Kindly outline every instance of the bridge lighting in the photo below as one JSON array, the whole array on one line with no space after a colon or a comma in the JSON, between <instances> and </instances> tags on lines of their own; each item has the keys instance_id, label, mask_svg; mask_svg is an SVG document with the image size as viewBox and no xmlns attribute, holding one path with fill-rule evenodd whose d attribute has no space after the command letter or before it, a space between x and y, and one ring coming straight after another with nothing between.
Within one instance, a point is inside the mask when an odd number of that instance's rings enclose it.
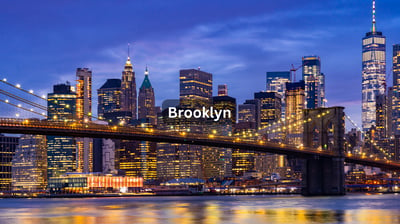
<instances>
[{"instance_id":1,"label":"bridge lighting","mask_svg":"<svg viewBox=\"0 0 400 224\"><path fill-rule=\"evenodd\" d=\"M42 115L44 116L45 114L43 111Z\"/></svg>"},{"instance_id":2,"label":"bridge lighting","mask_svg":"<svg viewBox=\"0 0 400 224\"><path fill-rule=\"evenodd\" d=\"M16 115L17 119L20 115L18 112Z\"/></svg>"},{"instance_id":3,"label":"bridge lighting","mask_svg":"<svg viewBox=\"0 0 400 224\"><path fill-rule=\"evenodd\" d=\"M214 138L214 135L212 134L211 133L208 137L212 139Z\"/></svg>"},{"instance_id":4,"label":"bridge lighting","mask_svg":"<svg viewBox=\"0 0 400 224\"><path fill-rule=\"evenodd\" d=\"M212 130L212 133L215 134L218 132L216 130Z\"/></svg>"},{"instance_id":5,"label":"bridge lighting","mask_svg":"<svg viewBox=\"0 0 400 224\"><path fill-rule=\"evenodd\" d=\"M185 136L186 136L186 132L180 132L180 135Z\"/></svg>"},{"instance_id":6,"label":"bridge lighting","mask_svg":"<svg viewBox=\"0 0 400 224\"><path fill-rule=\"evenodd\" d=\"M4 101L7 103L9 103L9 100L7 99Z\"/></svg>"},{"instance_id":7,"label":"bridge lighting","mask_svg":"<svg viewBox=\"0 0 400 224\"><path fill-rule=\"evenodd\" d=\"M44 95L41 96L43 97L41 98L46 99L46 96Z\"/></svg>"},{"instance_id":8,"label":"bridge lighting","mask_svg":"<svg viewBox=\"0 0 400 224\"><path fill-rule=\"evenodd\" d=\"M29 93L33 94L34 91L33 90L29 90Z\"/></svg>"},{"instance_id":9,"label":"bridge lighting","mask_svg":"<svg viewBox=\"0 0 400 224\"><path fill-rule=\"evenodd\" d=\"M21 85L20 84L16 84L17 89L18 88L21 88Z\"/></svg>"},{"instance_id":10,"label":"bridge lighting","mask_svg":"<svg viewBox=\"0 0 400 224\"><path fill-rule=\"evenodd\" d=\"M22 107L22 105L20 104L16 105L19 107Z\"/></svg>"},{"instance_id":11,"label":"bridge lighting","mask_svg":"<svg viewBox=\"0 0 400 224\"><path fill-rule=\"evenodd\" d=\"M2 79L4 80L2 81L7 82L7 79L5 78Z\"/></svg>"}]
</instances>

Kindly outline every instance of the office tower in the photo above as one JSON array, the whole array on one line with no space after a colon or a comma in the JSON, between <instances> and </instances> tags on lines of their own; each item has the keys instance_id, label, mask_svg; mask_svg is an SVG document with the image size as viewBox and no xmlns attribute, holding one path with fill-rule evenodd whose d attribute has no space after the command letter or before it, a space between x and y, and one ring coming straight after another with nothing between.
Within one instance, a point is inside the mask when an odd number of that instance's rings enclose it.
<instances>
[{"instance_id":1,"label":"office tower","mask_svg":"<svg viewBox=\"0 0 400 224\"><path fill-rule=\"evenodd\" d=\"M218 85L218 96L227 96L228 94L228 89L226 84L221 84L223 85Z\"/></svg>"},{"instance_id":2,"label":"office tower","mask_svg":"<svg viewBox=\"0 0 400 224\"><path fill-rule=\"evenodd\" d=\"M154 125L156 124L155 100L155 97L154 90L150 82L149 77L149 72L147 67L146 67L144 80L143 81L139 91L138 102L138 117L140 120L144 120L144 122Z\"/></svg>"},{"instance_id":3,"label":"office tower","mask_svg":"<svg viewBox=\"0 0 400 224\"><path fill-rule=\"evenodd\" d=\"M92 72L87 68L78 68L76 73L77 81L77 99L76 103L77 117L77 121L85 123L91 121L92 111L91 113L92 101ZM76 168L78 172L92 172L93 168L93 144L92 139L84 137L86 138L78 138L76 142L77 142L77 157L76 155L77 166Z\"/></svg>"},{"instance_id":4,"label":"office tower","mask_svg":"<svg viewBox=\"0 0 400 224\"><path fill-rule=\"evenodd\" d=\"M281 96L276 92L257 92L259 93L254 93L254 98L259 100L260 102L260 127L262 128L273 122L280 120L281 116Z\"/></svg>"},{"instance_id":5,"label":"office tower","mask_svg":"<svg viewBox=\"0 0 400 224\"><path fill-rule=\"evenodd\" d=\"M259 99L256 99L252 100L247 100L242 104L238 106L238 125L241 123L248 123L249 121L250 126L255 126L251 129L259 130L258 129L260 125L260 101Z\"/></svg>"},{"instance_id":6,"label":"office tower","mask_svg":"<svg viewBox=\"0 0 400 224\"><path fill-rule=\"evenodd\" d=\"M122 78L121 91L122 89L121 98L121 111L125 112L131 116L131 119L135 120L137 117L137 95L136 86L135 73L133 69L133 66L130 60L130 57L128 56L124 69L122 73Z\"/></svg>"},{"instance_id":7,"label":"office tower","mask_svg":"<svg viewBox=\"0 0 400 224\"><path fill-rule=\"evenodd\" d=\"M235 124L236 122L236 99L232 97L226 95L224 96L217 96L213 97L213 105L214 109L219 110L228 110L231 112L231 116L230 120L229 118L222 119L222 118L217 122L220 123L227 123L231 125Z\"/></svg>"},{"instance_id":8,"label":"office tower","mask_svg":"<svg viewBox=\"0 0 400 224\"><path fill-rule=\"evenodd\" d=\"M376 124L376 96L385 94L386 78L386 38L382 34L382 32L377 31L375 17L375 1L373 1L372 17L372 27L371 31L366 33L366 36L362 40L362 127L364 132ZM393 78L394 81L396 79L395 74Z\"/></svg>"},{"instance_id":9,"label":"office tower","mask_svg":"<svg viewBox=\"0 0 400 224\"><path fill-rule=\"evenodd\" d=\"M303 79L305 83L305 105L306 109L313 109L321 107L324 105L325 95L325 78L323 73L321 73L321 62L319 56L304 56L302 60Z\"/></svg>"},{"instance_id":10,"label":"office tower","mask_svg":"<svg viewBox=\"0 0 400 224\"><path fill-rule=\"evenodd\" d=\"M76 143L73 137L51 136L46 136L47 140L47 164L48 170L47 177L57 177L66 173L76 171ZM76 120L76 95L74 87L67 82L66 84L53 85L53 93L49 93L47 98L48 100L48 121L62 121L71 122Z\"/></svg>"},{"instance_id":11,"label":"office tower","mask_svg":"<svg viewBox=\"0 0 400 224\"><path fill-rule=\"evenodd\" d=\"M305 100L305 84L303 80L302 81L293 83L286 83L286 91L285 95L286 103L286 117L285 121L286 131L286 142L297 146L303 143L303 139L302 137L303 133L303 124L302 126L303 118L303 109L306 109L304 104ZM301 124L298 123L301 122Z\"/></svg>"},{"instance_id":12,"label":"office tower","mask_svg":"<svg viewBox=\"0 0 400 224\"><path fill-rule=\"evenodd\" d=\"M393 87L389 87L388 89L387 102L387 133L388 137L394 136L394 132L395 128L394 123L395 121L393 117L393 107L395 98L394 97L394 89Z\"/></svg>"},{"instance_id":13,"label":"office tower","mask_svg":"<svg viewBox=\"0 0 400 224\"><path fill-rule=\"evenodd\" d=\"M211 105L212 97L212 74L202 71L199 69L185 69L180 71L180 105L186 108L199 109L203 106L207 107Z\"/></svg>"},{"instance_id":14,"label":"office tower","mask_svg":"<svg viewBox=\"0 0 400 224\"><path fill-rule=\"evenodd\" d=\"M392 101L392 130L393 134L398 135L400 135L400 44L397 44L393 45L393 90L391 99Z\"/></svg>"},{"instance_id":15,"label":"office tower","mask_svg":"<svg viewBox=\"0 0 400 224\"><path fill-rule=\"evenodd\" d=\"M107 79L107 81L97 90L98 96L98 117L100 118L104 118L106 113L107 114L121 111L121 80L119 79Z\"/></svg>"},{"instance_id":16,"label":"office tower","mask_svg":"<svg viewBox=\"0 0 400 224\"><path fill-rule=\"evenodd\" d=\"M0 175L0 192L11 191L12 173L12 161L17 145L18 145L19 137L3 136L5 135L0 134L0 170L1 170Z\"/></svg>"},{"instance_id":17,"label":"office tower","mask_svg":"<svg viewBox=\"0 0 400 224\"><path fill-rule=\"evenodd\" d=\"M12 161L12 188L14 191L35 192L42 192L46 189L47 185L47 152L46 137L41 135L22 135L19 140L19 143L16 149L15 154Z\"/></svg>"},{"instance_id":18,"label":"office tower","mask_svg":"<svg viewBox=\"0 0 400 224\"><path fill-rule=\"evenodd\" d=\"M377 95L376 98L376 131L377 133L375 135L377 139L377 140L385 138L387 138L388 125L387 120L388 116L387 106L388 104L386 95Z\"/></svg>"},{"instance_id":19,"label":"office tower","mask_svg":"<svg viewBox=\"0 0 400 224\"><path fill-rule=\"evenodd\" d=\"M282 103L281 114L281 118L284 119L285 117L286 106L285 105L285 95L286 83L291 81L290 80L290 72L288 71L279 71L275 72L267 72L266 75L266 88L267 92L278 92L282 99L281 101Z\"/></svg>"}]
</instances>

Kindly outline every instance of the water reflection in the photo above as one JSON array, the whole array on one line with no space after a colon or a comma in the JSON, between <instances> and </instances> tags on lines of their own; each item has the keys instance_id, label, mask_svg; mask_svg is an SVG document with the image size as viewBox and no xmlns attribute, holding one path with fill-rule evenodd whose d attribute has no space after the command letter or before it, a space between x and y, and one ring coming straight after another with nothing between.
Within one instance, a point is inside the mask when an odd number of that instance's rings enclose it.
<instances>
[{"instance_id":1,"label":"water reflection","mask_svg":"<svg viewBox=\"0 0 400 224\"><path fill-rule=\"evenodd\" d=\"M400 223L400 195L373 195L369 196L357 195L338 197L305 198L298 196L287 197L275 196L221 196L187 197L158 197L136 198L97 198L75 199L0 199L0 223L22 223L26 224L47 223L69 224L78 223L149 223L153 224L170 223L202 223L206 224L223 223L248 223L252 224L263 223Z\"/></svg>"}]
</instances>

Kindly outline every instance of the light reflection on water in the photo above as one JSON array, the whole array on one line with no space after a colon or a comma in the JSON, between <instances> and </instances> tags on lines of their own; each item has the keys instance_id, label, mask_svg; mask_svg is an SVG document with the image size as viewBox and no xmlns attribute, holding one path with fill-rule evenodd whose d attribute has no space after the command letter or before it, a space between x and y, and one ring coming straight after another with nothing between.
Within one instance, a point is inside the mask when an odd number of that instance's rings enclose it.
<instances>
[{"instance_id":1,"label":"light reflection on water","mask_svg":"<svg viewBox=\"0 0 400 224\"><path fill-rule=\"evenodd\" d=\"M342 197L313 197L307 198L299 196L210 196L188 197L154 197L120 198L91 198L69 199L0 199L0 223L23 223L27 224L40 223L56 223L61 224L84 223L149 223L153 224L170 223L202 223L206 224L223 223L248 223L252 224L263 223L400 223L400 195L349 195Z\"/></svg>"}]
</instances>

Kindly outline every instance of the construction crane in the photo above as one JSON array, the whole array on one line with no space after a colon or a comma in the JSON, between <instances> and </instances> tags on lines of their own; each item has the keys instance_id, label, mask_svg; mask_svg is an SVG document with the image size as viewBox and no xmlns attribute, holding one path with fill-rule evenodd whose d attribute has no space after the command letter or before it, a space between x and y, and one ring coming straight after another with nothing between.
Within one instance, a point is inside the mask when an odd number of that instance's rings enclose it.
<instances>
[{"instance_id":1,"label":"construction crane","mask_svg":"<svg viewBox=\"0 0 400 224\"><path fill-rule=\"evenodd\" d=\"M291 66L292 68L290 70L291 78L291 82L295 82L296 80L296 71L302 67L304 65L302 65L298 67L296 69L292 63Z\"/></svg>"}]
</instances>

